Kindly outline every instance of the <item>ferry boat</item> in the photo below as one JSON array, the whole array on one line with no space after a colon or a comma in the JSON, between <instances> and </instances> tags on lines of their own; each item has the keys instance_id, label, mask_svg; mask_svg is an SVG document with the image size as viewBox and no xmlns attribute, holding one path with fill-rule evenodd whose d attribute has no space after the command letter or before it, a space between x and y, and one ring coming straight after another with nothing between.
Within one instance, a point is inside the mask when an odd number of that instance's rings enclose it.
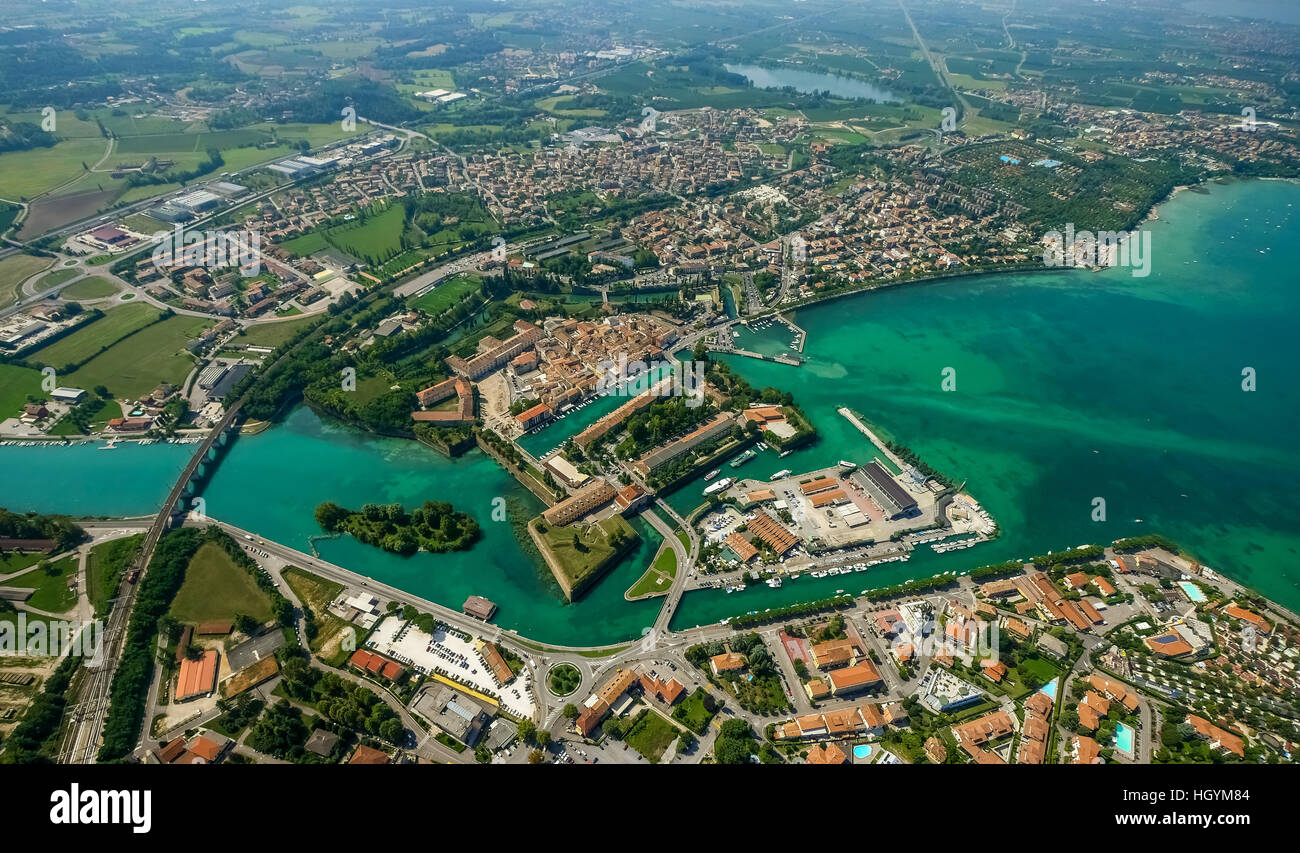
<instances>
[{"instance_id":1,"label":"ferry boat","mask_svg":"<svg viewBox=\"0 0 1300 853\"><path fill-rule=\"evenodd\" d=\"M734 469L740 467L750 461L758 455L753 449L749 449L728 464Z\"/></svg>"},{"instance_id":2,"label":"ferry boat","mask_svg":"<svg viewBox=\"0 0 1300 853\"><path fill-rule=\"evenodd\" d=\"M792 472L790 469L783 469L773 474L769 479L769 481L775 481L789 476Z\"/></svg>"},{"instance_id":3,"label":"ferry boat","mask_svg":"<svg viewBox=\"0 0 1300 853\"><path fill-rule=\"evenodd\" d=\"M724 478L703 489L703 495L711 495L722 491L729 487L733 482L731 478Z\"/></svg>"},{"instance_id":4,"label":"ferry boat","mask_svg":"<svg viewBox=\"0 0 1300 853\"><path fill-rule=\"evenodd\" d=\"M717 477L721 473L719 469L714 469L706 474L704 478L706 482L711 480Z\"/></svg>"},{"instance_id":5,"label":"ferry boat","mask_svg":"<svg viewBox=\"0 0 1300 853\"><path fill-rule=\"evenodd\" d=\"M856 463L850 461L844 460L839 460L838 463L840 467L850 470L854 470L858 467Z\"/></svg>"}]
</instances>

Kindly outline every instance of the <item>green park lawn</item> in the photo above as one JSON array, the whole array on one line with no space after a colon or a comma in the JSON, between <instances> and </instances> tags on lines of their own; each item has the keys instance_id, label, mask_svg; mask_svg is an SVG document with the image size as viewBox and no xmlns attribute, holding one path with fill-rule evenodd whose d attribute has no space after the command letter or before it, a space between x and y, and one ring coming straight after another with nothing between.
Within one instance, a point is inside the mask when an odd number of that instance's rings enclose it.
<instances>
[{"instance_id":1,"label":"green park lawn","mask_svg":"<svg viewBox=\"0 0 1300 853\"><path fill-rule=\"evenodd\" d=\"M185 579L172 604L170 613L178 622L196 625L210 620L233 619L242 613L262 623L271 618L270 600L247 571L237 565L220 545L210 542L202 545L191 560L185 575Z\"/></svg>"},{"instance_id":2,"label":"green park lawn","mask_svg":"<svg viewBox=\"0 0 1300 853\"><path fill-rule=\"evenodd\" d=\"M676 575L677 567L677 561L676 552L669 546L665 545L654 562L641 577L626 593L627 598L632 599L648 595L663 594L670 588Z\"/></svg>"},{"instance_id":3,"label":"green park lawn","mask_svg":"<svg viewBox=\"0 0 1300 853\"><path fill-rule=\"evenodd\" d=\"M52 613L63 613L75 607L77 596L76 592L68 586L68 580L76 576L78 565L76 554L71 555L52 561L48 571L38 566L23 574L8 581L6 585L22 588L32 588L36 592L26 601L27 605L35 609Z\"/></svg>"},{"instance_id":4,"label":"green park lawn","mask_svg":"<svg viewBox=\"0 0 1300 853\"><path fill-rule=\"evenodd\" d=\"M13 573L33 566L45 556L39 553L7 552L9 553L0 553L0 575Z\"/></svg>"},{"instance_id":5,"label":"green park lawn","mask_svg":"<svg viewBox=\"0 0 1300 853\"><path fill-rule=\"evenodd\" d=\"M691 730L702 735L715 715L717 710L710 710L711 699L702 688L696 688L673 712L674 718Z\"/></svg>"},{"instance_id":6,"label":"green park lawn","mask_svg":"<svg viewBox=\"0 0 1300 853\"><path fill-rule=\"evenodd\" d=\"M625 738L626 743L653 764L658 763L670 743L680 735L680 730L657 713L648 709L642 712Z\"/></svg>"},{"instance_id":7,"label":"green park lawn","mask_svg":"<svg viewBox=\"0 0 1300 853\"><path fill-rule=\"evenodd\" d=\"M542 537L548 549L572 584L576 584L590 574L603 568L614 557L618 550L611 541L616 531L622 534L625 542L635 543L640 537L622 516L615 515L592 524L577 524L558 528L548 526ZM574 544L574 534L578 535L578 545Z\"/></svg>"},{"instance_id":8,"label":"green park lawn","mask_svg":"<svg viewBox=\"0 0 1300 853\"><path fill-rule=\"evenodd\" d=\"M73 300L85 300L96 299L110 296L118 291L118 287L111 281L105 278L97 276L88 276L64 288L60 293L63 298Z\"/></svg>"}]
</instances>

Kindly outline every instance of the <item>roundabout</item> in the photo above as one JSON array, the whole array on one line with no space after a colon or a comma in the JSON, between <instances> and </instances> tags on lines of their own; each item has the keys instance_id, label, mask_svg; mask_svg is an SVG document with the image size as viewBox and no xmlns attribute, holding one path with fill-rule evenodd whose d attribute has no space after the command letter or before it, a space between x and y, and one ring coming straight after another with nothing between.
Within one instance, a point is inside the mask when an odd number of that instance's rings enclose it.
<instances>
[{"instance_id":1,"label":"roundabout","mask_svg":"<svg viewBox=\"0 0 1300 853\"><path fill-rule=\"evenodd\" d=\"M570 696L576 692L582 683L582 674L576 666L570 663L562 662L554 665L546 672L546 682L547 688L552 695L561 698Z\"/></svg>"}]
</instances>

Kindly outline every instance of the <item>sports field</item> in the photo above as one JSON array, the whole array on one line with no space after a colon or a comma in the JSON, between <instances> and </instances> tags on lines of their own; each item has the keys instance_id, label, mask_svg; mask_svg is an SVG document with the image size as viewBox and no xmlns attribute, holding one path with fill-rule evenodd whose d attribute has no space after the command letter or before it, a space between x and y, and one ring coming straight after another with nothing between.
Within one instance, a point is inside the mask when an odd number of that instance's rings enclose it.
<instances>
[{"instance_id":1,"label":"sports field","mask_svg":"<svg viewBox=\"0 0 1300 853\"><path fill-rule=\"evenodd\" d=\"M433 290L410 301L409 307L426 312L435 318L469 294L476 291L481 287L481 280L476 277L462 274L454 277L440 284Z\"/></svg>"}]
</instances>

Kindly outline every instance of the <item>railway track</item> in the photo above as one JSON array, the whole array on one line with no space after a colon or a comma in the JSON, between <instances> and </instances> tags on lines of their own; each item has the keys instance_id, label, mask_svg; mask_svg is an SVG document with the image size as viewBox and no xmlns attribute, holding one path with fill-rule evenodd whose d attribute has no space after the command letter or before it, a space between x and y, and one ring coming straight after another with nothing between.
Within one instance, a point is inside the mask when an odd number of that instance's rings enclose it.
<instances>
[{"instance_id":1,"label":"railway track","mask_svg":"<svg viewBox=\"0 0 1300 853\"><path fill-rule=\"evenodd\" d=\"M104 723L110 706L110 692L139 585L143 579L161 536L171 525L176 507L193 475L217 440L235 420L242 406L242 400L230 407L220 422L200 445L173 487L161 509L151 525L134 562L122 580L104 629L102 658L99 667L84 667L82 676L74 683L77 699L65 709L64 730L57 759L60 764L93 764L100 745ZM128 579L135 571L139 573L134 581Z\"/></svg>"}]
</instances>

